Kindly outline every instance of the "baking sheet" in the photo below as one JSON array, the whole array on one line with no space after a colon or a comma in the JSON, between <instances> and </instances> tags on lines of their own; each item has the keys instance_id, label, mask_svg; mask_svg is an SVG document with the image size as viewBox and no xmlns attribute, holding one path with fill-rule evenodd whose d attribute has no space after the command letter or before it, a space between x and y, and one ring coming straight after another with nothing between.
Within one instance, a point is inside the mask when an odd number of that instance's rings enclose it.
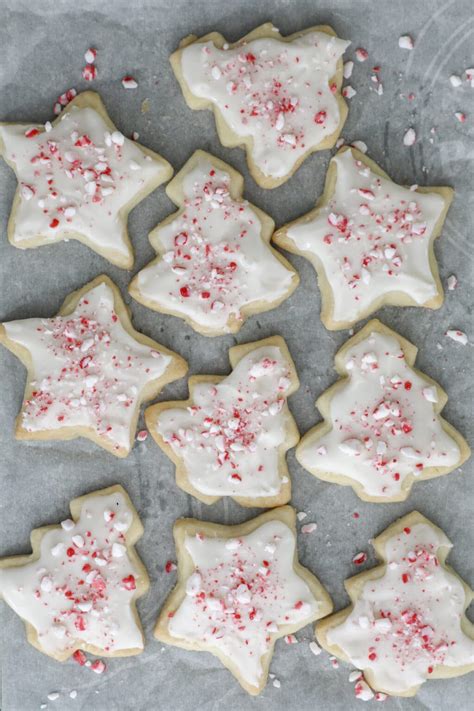
<instances>
[{"instance_id":1,"label":"baking sheet","mask_svg":"<svg viewBox=\"0 0 474 711\"><path fill-rule=\"evenodd\" d=\"M472 442L472 350L444 337L447 328L461 328L474 340L471 312L472 236L473 89L451 87L449 77L473 65L470 0L370 1L240 0L97 2L1 0L0 5L0 119L36 122L50 120L55 98L69 87L98 89L114 122L126 135L138 130L142 142L168 159L177 171L196 148L203 148L226 160L245 175L245 195L281 224L309 210L321 190L330 152L313 155L287 184L273 191L262 190L250 179L242 150L221 147L210 112L191 112L185 105L167 60L183 35L219 30L232 42L264 21L272 20L284 35L315 24L328 23L353 43L346 56L351 59L356 46L369 49L369 59L363 64L356 62L350 83L356 90L342 136L367 142L370 155L399 183L451 184L457 193L436 251L444 284L451 273L457 276L460 288L447 294L442 310L384 308L377 316L420 348L417 366L441 383L450 396L444 416ZM45 702L48 709L100 711L222 709L358 709L346 664L334 670L325 651L317 658L310 652L311 626L299 632L297 646L278 641L271 669L282 684L278 689L270 683L259 698L250 698L213 656L166 647L151 638L156 615L175 579L163 571L166 560L175 558L171 529L177 516L193 516L227 524L240 522L257 513L225 500L208 508L175 487L173 465L150 439L137 445L127 460L119 460L83 439L70 442L20 443L12 438L13 422L21 402L26 371L10 353L0 348L1 416L1 555L26 553L31 528L65 518L71 498L118 482L127 488L140 514L146 531L137 548L151 576L151 590L138 604L148 643L142 656L108 661L108 671L100 677L70 661L61 665L27 645L23 624L6 605L1 605L3 711L35 711ZM342 581L355 572L350 559L361 550L369 551L369 566L374 560L367 541L399 516L416 508L443 528L455 545L449 561L465 579L473 583L472 546L473 460L456 473L416 485L407 503L379 505L360 502L351 489L320 482L300 468L290 451L289 463L293 481L293 504L319 525L316 533L299 537L300 561L316 573L332 596L337 610L348 602ZM251 318L236 337L203 338L177 318L163 316L131 302L135 327L183 355L190 363L190 373L228 373L228 347L279 333L285 337L297 366L302 386L290 405L302 433L319 421L314 399L335 380L332 357L349 333L326 331L319 320L320 298L314 271L305 259L289 256L301 275L301 286L279 309ZM1 320L54 315L67 294L103 272L110 275L124 293L132 274L116 268L76 241L22 252L6 243L6 226L16 182L12 173L0 160L0 238ZM467 709L474 690L472 676L426 683L415 699L386 701L386 709ZM155 256L146 233L174 209L161 187L136 208L130 218L130 232L137 258L134 273ZM81 79L85 49L97 46L99 79L89 85ZM185 379L165 388L160 399L184 398L187 394ZM380 65L384 94L378 96L370 79L372 65ZM416 40L414 52L398 49L398 37L409 32ZM130 73L140 82L137 91L124 91L119 79ZM419 140L409 149L401 141L407 127L414 126ZM468 114L464 125L454 119L456 110ZM52 690L61 693L57 701L46 700ZM142 114L141 103L148 98L150 111Z\"/></svg>"}]
</instances>

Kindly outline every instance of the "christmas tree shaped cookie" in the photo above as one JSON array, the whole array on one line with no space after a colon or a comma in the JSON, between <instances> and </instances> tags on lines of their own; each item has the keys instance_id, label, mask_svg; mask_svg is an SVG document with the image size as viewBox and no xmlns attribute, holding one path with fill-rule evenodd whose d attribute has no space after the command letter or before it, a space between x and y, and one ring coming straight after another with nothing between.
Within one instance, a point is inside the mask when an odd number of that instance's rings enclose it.
<instances>
[{"instance_id":1,"label":"christmas tree shaped cookie","mask_svg":"<svg viewBox=\"0 0 474 711\"><path fill-rule=\"evenodd\" d=\"M188 367L183 359L151 339L134 330L128 311L117 288L107 276L102 275L67 297L58 315L52 318L33 318L0 324L0 341L29 369L22 409L17 419L15 435L19 439L69 439L81 436L86 437L119 457L126 457L132 449L141 402L155 398L164 385L184 375Z\"/></svg>"},{"instance_id":2,"label":"christmas tree shaped cookie","mask_svg":"<svg viewBox=\"0 0 474 711\"><path fill-rule=\"evenodd\" d=\"M188 106L193 109L210 109L214 112L218 134L223 146L245 146L250 172L257 183L264 188L273 188L285 182L297 169L310 153L333 147L340 133L347 115L347 107L341 96L342 74L342 54L350 43L336 37L332 28L325 26L312 27L284 38L270 22L258 27L234 44L228 44L221 34L213 32L199 39L192 35L184 39L170 60Z\"/></svg>"},{"instance_id":3,"label":"christmas tree shaped cookie","mask_svg":"<svg viewBox=\"0 0 474 711\"><path fill-rule=\"evenodd\" d=\"M18 181L8 228L8 237L12 245L22 249L55 243L63 240L76 239L82 242L117 266L128 269L133 266L133 254L127 230L127 219L129 211L152 191L171 177L173 171L168 162L152 151L123 136L112 123L98 94L88 91L77 95L53 122L42 125L7 123L0 124L0 152L15 173Z\"/></svg>"},{"instance_id":4,"label":"christmas tree shaped cookie","mask_svg":"<svg viewBox=\"0 0 474 711\"><path fill-rule=\"evenodd\" d=\"M130 292L133 297L150 308L181 317L200 333L213 336L238 331L247 316L276 307L293 292L300 280L291 265L269 245L274 226L270 217L242 198L243 178L237 171L208 153L199 150L195 152L167 187L167 194L180 209L159 225L150 235L150 241L160 256L139 272L130 285Z\"/></svg>"},{"instance_id":5,"label":"christmas tree shaped cookie","mask_svg":"<svg viewBox=\"0 0 474 711\"><path fill-rule=\"evenodd\" d=\"M314 575L299 564L297 555L295 513L291 506L277 508L241 525L229 526L207 523L193 519L182 519L175 523L174 532L178 561L179 582L167 600L160 614L154 636L163 642L190 650L211 652L229 669L248 693L259 694L265 686L275 643L278 638L295 632L313 620L319 619L333 611L330 597Z\"/></svg>"},{"instance_id":6,"label":"christmas tree shaped cookie","mask_svg":"<svg viewBox=\"0 0 474 711\"><path fill-rule=\"evenodd\" d=\"M474 627L464 613L474 596L473 592L445 562L452 545L442 530L416 511L400 519L373 540L373 545L382 564L345 581L345 586L351 599L351 605L319 622L316 627L317 640L331 654L361 669L366 680L374 690L397 696L414 696L426 680L459 676L474 670ZM364 681L355 686L356 697L364 692Z\"/></svg>"},{"instance_id":7,"label":"christmas tree shaped cookie","mask_svg":"<svg viewBox=\"0 0 474 711\"><path fill-rule=\"evenodd\" d=\"M296 451L297 460L315 476L326 481L352 486L361 499L375 502L402 501L406 499L414 482L449 473L464 462L470 454L469 447L461 435L439 415L448 398L437 383L413 368L417 352L415 346L376 320L372 320L343 346L336 356L336 370L343 377L321 396L316 404L325 419L303 437Z\"/></svg>"},{"instance_id":8,"label":"christmas tree shaped cookie","mask_svg":"<svg viewBox=\"0 0 474 711\"><path fill-rule=\"evenodd\" d=\"M66 519L58 526L50 525L33 531L31 535L32 554L0 559L0 596L24 621L29 642L40 651L60 661L64 661L80 650L103 656L126 656L140 653L144 646L143 633L135 605L137 599L147 591L149 584L148 574L133 548L144 532L137 513L124 489L118 485L74 499L70 505L72 519Z\"/></svg>"},{"instance_id":9,"label":"christmas tree shaped cookie","mask_svg":"<svg viewBox=\"0 0 474 711\"><path fill-rule=\"evenodd\" d=\"M422 306L435 309L442 305L443 294L433 247L434 239L439 236L454 192L448 187L408 188L397 185L369 158L354 148L344 147L331 159L327 175L324 193L313 210L297 220L283 227L274 234L274 241L284 248L308 258L317 270L322 302L321 318L327 329L341 329L348 328L386 304L401 306Z\"/></svg>"},{"instance_id":10,"label":"christmas tree shaped cookie","mask_svg":"<svg viewBox=\"0 0 474 711\"><path fill-rule=\"evenodd\" d=\"M233 370L229 376L192 376L189 381L190 399L184 402L180 401L159 403L148 408L145 415L148 428L157 443L176 465L176 480L179 487L210 505L223 496L231 496L242 505L268 507L285 503L290 499L291 485L285 458L286 452L299 441L299 433L287 405L287 399L299 386L295 367L284 340L278 336L261 341L233 347L228 353Z\"/></svg>"}]
</instances>

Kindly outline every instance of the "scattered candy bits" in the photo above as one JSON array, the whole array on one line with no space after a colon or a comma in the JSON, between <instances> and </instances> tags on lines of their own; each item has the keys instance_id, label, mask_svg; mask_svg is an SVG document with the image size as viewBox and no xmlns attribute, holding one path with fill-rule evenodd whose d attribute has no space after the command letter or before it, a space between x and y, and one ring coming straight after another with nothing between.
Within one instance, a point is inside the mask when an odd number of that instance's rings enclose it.
<instances>
[{"instance_id":1,"label":"scattered candy bits","mask_svg":"<svg viewBox=\"0 0 474 711\"><path fill-rule=\"evenodd\" d=\"M314 532L317 528L317 524L315 523L309 523L302 526L301 531L304 534L309 534Z\"/></svg>"},{"instance_id":2,"label":"scattered candy bits","mask_svg":"<svg viewBox=\"0 0 474 711\"><path fill-rule=\"evenodd\" d=\"M309 648L312 653L316 656L318 656L321 654L322 650L318 645L316 642L313 641L309 643Z\"/></svg>"},{"instance_id":3,"label":"scattered candy bits","mask_svg":"<svg viewBox=\"0 0 474 711\"><path fill-rule=\"evenodd\" d=\"M286 643L289 644L297 644L298 642L298 641L295 635L291 634L289 634L284 637Z\"/></svg>"},{"instance_id":4,"label":"scattered candy bits","mask_svg":"<svg viewBox=\"0 0 474 711\"><path fill-rule=\"evenodd\" d=\"M367 554L364 552L360 552L353 557L352 562L356 565L361 565L366 562L367 558Z\"/></svg>"},{"instance_id":5,"label":"scattered candy bits","mask_svg":"<svg viewBox=\"0 0 474 711\"><path fill-rule=\"evenodd\" d=\"M456 289L458 285L458 281L456 276L454 275L450 275L447 280L447 284L448 290L452 291Z\"/></svg>"},{"instance_id":6,"label":"scattered candy bits","mask_svg":"<svg viewBox=\"0 0 474 711\"><path fill-rule=\"evenodd\" d=\"M466 114L458 111L459 112L455 112L455 116L457 120L461 123L465 123L466 119Z\"/></svg>"},{"instance_id":7,"label":"scattered candy bits","mask_svg":"<svg viewBox=\"0 0 474 711\"><path fill-rule=\"evenodd\" d=\"M354 688L355 695L359 700L368 701L374 698L374 694L368 685L362 678L361 680L357 682Z\"/></svg>"},{"instance_id":8,"label":"scattered candy bits","mask_svg":"<svg viewBox=\"0 0 474 711\"><path fill-rule=\"evenodd\" d=\"M82 77L87 81L92 81L96 79L97 77L97 68L94 66L96 65L88 64L82 69Z\"/></svg>"},{"instance_id":9,"label":"scattered candy bits","mask_svg":"<svg viewBox=\"0 0 474 711\"><path fill-rule=\"evenodd\" d=\"M466 345L468 342L467 336L463 331L456 329L451 329L453 330L449 330L444 334L448 337L452 339L452 340L462 344L462 345Z\"/></svg>"},{"instance_id":10,"label":"scattered candy bits","mask_svg":"<svg viewBox=\"0 0 474 711\"><path fill-rule=\"evenodd\" d=\"M137 434L136 439L138 440L137 441L141 442L145 441L148 437L148 431L146 430L140 430Z\"/></svg>"},{"instance_id":11,"label":"scattered candy bits","mask_svg":"<svg viewBox=\"0 0 474 711\"><path fill-rule=\"evenodd\" d=\"M404 135L403 140L403 144L406 146L413 146L416 141L416 133L414 129L413 128L409 128Z\"/></svg>"},{"instance_id":12,"label":"scattered candy bits","mask_svg":"<svg viewBox=\"0 0 474 711\"><path fill-rule=\"evenodd\" d=\"M405 36L400 36L399 39L398 43L400 48L408 50L412 50L414 47L414 42L410 35L403 35Z\"/></svg>"},{"instance_id":13,"label":"scattered candy bits","mask_svg":"<svg viewBox=\"0 0 474 711\"><path fill-rule=\"evenodd\" d=\"M357 48L355 52L355 54L357 61L362 62L366 61L367 60L369 55L368 54L367 50L363 48Z\"/></svg>"},{"instance_id":14,"label":"scattered candy bits","mask_svg":"<svg viewBox=\"0 0 474 711\"><path fill-rule=\"evenodd\" d=\"M131 76L127 75L123 77L121 81L123 88L128 89L135 89L139 86L138 85L137 81Z\"/></svg>"},{"instance_id":15,"label":"scattered candy bits","mask_svg":"<svg viewBox=\"0 0 474 711\"><path fill-rule=\"evenodd\" d=\"M165 572L168 574L175 571L177 569L177 565L173 562L174 561L168 560L165 565Z\"/></svg>"}]
</instances>

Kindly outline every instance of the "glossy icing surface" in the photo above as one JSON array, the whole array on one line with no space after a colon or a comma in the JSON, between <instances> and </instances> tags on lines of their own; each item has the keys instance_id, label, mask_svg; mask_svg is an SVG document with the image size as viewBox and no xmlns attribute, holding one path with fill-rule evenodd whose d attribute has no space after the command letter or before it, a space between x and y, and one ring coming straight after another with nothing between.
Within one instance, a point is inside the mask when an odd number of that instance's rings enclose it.
<instances>
[{"instance_id":1,"label":"glossy icing surface","mask_svg":"<svg viewBox=\"0 0 474 711\"><path fill-rule=\"evenodd\" d=\"M329 630L327 636L329 643L338 645L358 668L370 671L374 679L374 686L389 692L402 692L422 684L429 678L436 666L458 667L474 663L474 641L465 635L460 624L464 608L465 594L460 580L441 565L437 557L438 546L452 546L446 537L427 524L418 524L411 528L409 526L386 542L387 567L382 577L366 582L353 610L343 623Z\"/></svg>"},{"instance_id":2,"label":"glossy icing surface","mask_svg":"<svg viewBox=\"0 0 474 711\"><path fill-rule=\"evenodd\" d=\"M331 318L337 322L351 322L359 320L375 300L391 292L402 292L421 305L438 295L438 289L430 267L430 238L445 206L444 198L436 193L417 193L379 176L348 150L334 156L331 161L338 168L334 193L328 203L321 208L315 218L292 225L286 233L297 249L317 258L321 264L330 287L332 303Z\"/></svg>"},{"instance_id":3,"label":"glossy icing surface","mask_svg":"<svg viewBox=\"0 0 474 711\"><path fill-rule=\"evenodd\" d=\"M184 206L174 219L161 227L157 232L162 251L162 259L149 265L139 272L137 279L137 289L146 301L191 319L200 326L215 329L229 330L228 319L242 320L241 307L257 302L272 302L284 297L291 285L292 273L276 257L261 237L262 225L258 215L246 201L235 201L230 194L230 175L213 167L209 160L201 158L198 163L183 179Z\"/></svg>"},{"instance_id":4,"label":"glossy icing surface","mask_svg":"<svg viewBox=\"0 0 474 711\"><path fill-rule=\"evenodd\" d=\"M281 350L273 345L255 349L241 359L231 374L218 383L200 383L195 387L193 401L190 407L166 409L159 413L156 424L158 432L182 461L188 478L193 487L203 494L218 496L226 495L248 497L275 496L281 491L282 477L279 471L280 449L287 435L287 413L284 408L288 390L292 384L290 366Z\"/></svg>"},{"instance_id":5,"label":"glossy icing surface","mask_svg":"<svg viewBox=\"0 0 474 711\"><path fill-rule=\"evenodd\" d=\"M70 653L82 645L90 645L109 653L126 650L143 648L142 634L137 625L131 605L138 574L127 553L125 534L132 524L133 516L122 494L114 493L107 496L92 496L84 503L79 520L75 523L69 519L46 533L42 538L39 559L21 566L0 569L0 591L7 604L25 621L35 629L40 647L46 653L54 656Z\"/></svg>"},{"instance_id":6,"label":"glossy icing surface","mask_svg":"<svg viewBox=\"0 0 474 711\"><path fill-rule=\"evenodd\" d=\"M336 87L331 82L336 73L337 62L350 43L315 30L286 43L274 38L256 39L233 48L217 49L211 41L194 43L182 49L181 70L190 92L195 96L206 99L215 105L233 133L252 140L251 155L252 161L265 176L280 178L291 172L300 158L336 131L340 122L340 113L335 95Z\"/></svg>"},{"instance_id":7,"label":"glossy icing surface","mask_svg":"<svg viewBox=\"0 0 474 711\"><path fill-rule=\"evenodd\" d=\"M331 398L329 409L332 430L309 444L302 443L298 449L298 457L303 466L346 476L361 484L367 494L379 497L392 497L400 492L405 478L409 475L420 476L424 468L454 466L461 459L458 445L444 430L434 409L438 392L407 365L399 342L396 338L373 331L370 336L348 350L345 357L345 365L349 379Z\"/></svg>"}]
</instances>

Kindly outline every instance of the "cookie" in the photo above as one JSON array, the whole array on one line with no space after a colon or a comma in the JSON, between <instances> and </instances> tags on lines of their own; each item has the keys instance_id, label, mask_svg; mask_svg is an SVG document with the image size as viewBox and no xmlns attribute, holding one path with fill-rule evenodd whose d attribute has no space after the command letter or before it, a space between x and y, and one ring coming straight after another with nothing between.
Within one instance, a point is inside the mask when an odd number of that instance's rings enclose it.
<instances>
[{"instance_id":1,"label":"cookie","mask_svg":"<svg viewBox=\"0 0 474 711\"><path fill-rule=\"evenodd\" d=\"M183 376L188 367L181 357L133 329L128 310L117 287L103 274L68 296L56 318L33 318L0 324L0 342L22 361L28 371L23 405L17 419L15 433L17 439L72 439L82 435L119 457L126 457L132 449L141 402L155 398L166 384Z\"/></svg>"},{"instance_id":2,"label":"cookie","mask_svg":"<svg viewBox=\"0 0 474 711\"><path fill-rule=\"evenodd\" d=\"M144 636L136 608L136 600L148 590L149 579L146 571L134 548L144 531L137 513L123 487L116 485L73 500L70 505L72 519L66 519L59 525L49 525L32 531L31 538L32 554L0 558L0 596L25 623L28 641L38 650L59 661L64 661L81 650L102 656L125 656L138 654L144 649Z\"/></svg>"},{"instance_id":3,"label":"cookie","mask_svg":"<svg viewBox=\"0 0 474 711\"><path fill-rule=\"evenodd\" d=\"M150 235L150 241L159 256L135 276L129 288L131 295L142 304L158 311L183 318L197 331L203 335L214 336L238 331L248 316L276 307L291 294L300 281L297 274L288 262L269 245L274 228L273 220L266 214L243 199L243 177L227 164L206 152L197 150L167 187L167 194L180 209L155 228Z\"/></svg>"},{"instance_id":4,"label":"cookie","mask_svg":"<svg viewBox=\"0 0 474 711\"><path fill-rule=\"evenodd\" d=\"M346 580L345 586L351 599L351 605L319 622L316 627L317 640L329 653L361 669L371 687L380 692L403 697L414 696L426 680L459 676L474 670L474 627L464 613L474 596L473 592L445 562L452 545L442 530L418 512L414 511L400 519L373 540L373 544L381 565ZM356 696L363 693L363 682L355 687Z\"/></svg>"},{"instance_id":5,"label":"cookie","mask_svg":"<svg viewBox=\"0 0 474 711\"><path fill-rule=\"evenodd\" d=\"M443 303L443 292L433 248L434 239L439 236L453 195L452 189L445 187L403 187L398 185L368 157L356 149L344 146L330 161L323 195L312 211L278 230L273 237L276 244L310 260L317 272L321 295L321 319L327 328L333 330L348 328L385 305L418 306L435 309Z\"/></svg>"},{"instance_id":6,"label":"cookie","mask_svg":"<svg viewBox=\"0 0 474 711\"><path fill-rule=\"evenodd\" d=\"M335 366L341 378L319 397L316 404L325 419L303 437L296 451L296 457L303 467L322 480L351 486L362 500L376 502L392 502L406 500L414 482L447 474L462 464L470 455L469 447L462 436L439 415L447 400L447 395L434 380L413 368L417 353L415 346L377 320L373 320L346 342L336 355Z\"/></svg>"},{"instance_id":7,"label":"cookie","mask_svg":"<svg viewBox=\"0 0 474 711\"><path fill-rule=\"evenodd\" d=\"M129 211L156 188L171 177L173 171L169 163L157 154L127 138L112 123L98 94L87 91L76 96L53 122L44 125L9 123L0 123L0 152L15 173L18 183L8 226L8 237L11 244L21 249L36 247L71 239L79 240L118 267L129 269L133 266L133 253L127 230L127 220Z\"/></svg>"},{"instance_id":8,"label":"cookie","mask_svg":"<svg viewBox=\"0 0 474 711\"><path fill-rule=\"evenodd\" d=\"M336 37L333 29L327 26L318 26L283 37L271 23L264 23L234 44L228 44L221 34L213 32L200 38L192 35L184 39L170 60L188 106L193 109L210 109L214 112L217 131L222 145L232 147L241 146L246 149L248 165L253 178L263 188L275 188L288 180L311 152L332 148L339 136L347 116L347 107L340 92L343 78L342 54L350 43Z\"/></svg>"},{"instance_id":9,"label":"cookie","mask_svg":"<svg viewBox=\"0 0 474 711\"><path fill-rule=\"evenodd\" d=\"M287 450L297 444L299 437L297 426L287 406L287 397L298 389L299 383L295 367L284 340L279 336L230 348L229 357L233 369L229 376L194 376L189 379L190 398L186 401L162 402L147 408L145 416L148 429L157 443L176 465L176 480L179 487L208 505L225 496L233 497L240 505L268 507L280 505L289 501L291 494L291 484L285 457Z\"/></svg>"},{"instance_id":10,"label":"cookie","mask_svg":"<svg viewBox=\"0 0 474 711\"><path fill-rule=\"evenodd\" d=\"M245 523L234 526L219 525L192 519L182 519L175 522L174 533L178 559L178 583L161 610L154 636L162 642L190 650L211 652L229 669L246 691L253 695L260 693L265 686L275 643L278 638L295 632L313 620L323 617L332 611L332 603L326 591L313 574L299 564L297 556L295 514L291 507L285 506L265 513Z\"/></svg>"}]
</instances>

